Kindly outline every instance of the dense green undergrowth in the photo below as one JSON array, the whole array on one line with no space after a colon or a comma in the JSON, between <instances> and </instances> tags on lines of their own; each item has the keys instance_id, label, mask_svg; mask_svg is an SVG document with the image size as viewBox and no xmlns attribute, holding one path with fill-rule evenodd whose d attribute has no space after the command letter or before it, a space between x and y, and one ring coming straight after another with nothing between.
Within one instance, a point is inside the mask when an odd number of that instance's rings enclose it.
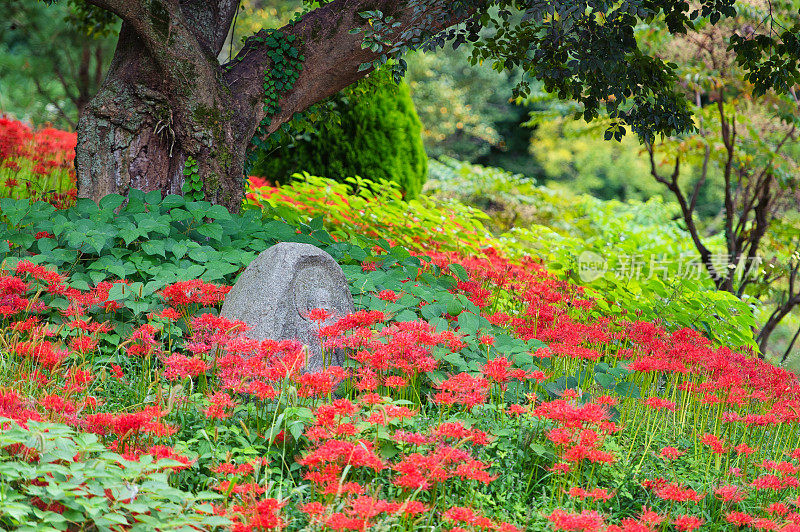
<instances>
[{"instance_id":1,"label":"dense green undergrowth","mask_svg":"<svg viewBox=\"0 0 800 532\"><path fill-rule=\"evenodd\" d=\"M432 166L431 195L405 202L396 187L353 179L347 184L307 175L279 189L252 178L245 210L236 215L202 201L137 192L61 209L23 199L0 198L0 419L0 527L11 530L336 530L564 530L612 532L761 529L798 530L800 384L792 374L750 356L749 308L716 298L700 284L672 284L659 278L626 280L605 274L588 282L581 278L580 256L586 249L608 257L615 250L673 255L686 248L679 226L656 224L664 205L597 203L493 170L451 162ZM314 312L326 349L347 349L347 363L312 374L297 371L305 352L298 343L251 342L242 327L218 316L228 286L259 252L280 241L309 242L329 252L345 271L358 312L338 322Z\"/></svg>"}]
</instances>

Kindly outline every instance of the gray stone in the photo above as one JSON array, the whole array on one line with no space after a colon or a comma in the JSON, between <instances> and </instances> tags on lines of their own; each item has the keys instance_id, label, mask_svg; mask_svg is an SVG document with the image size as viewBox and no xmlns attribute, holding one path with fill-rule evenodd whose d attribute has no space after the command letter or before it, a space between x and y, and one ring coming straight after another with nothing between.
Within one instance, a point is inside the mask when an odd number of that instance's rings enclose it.
<instances>
[{"instance_id":1,"label":"gray stone","mask_svg":"<svg viewBox=\"0 0 800 532\"><path fill-rule=\"evenodd\" d=\"M323 308L333 315L320 325L329 325L341 317L354 312L354 304L346 278L340 266L329 254L312 245L297 243L279 243L262 252L242 273L226 297L220 314L229 319L241 320L249 326L248 337L259 340L268 339L279 340L296 339L308 346L308 359L305 372L319 371L327 365L343 365L346 356L343 350L336 350L325 365L320 340L317 333L319 325L308 318L308 311L315 308Z\"/></svg>"}]
</instances>

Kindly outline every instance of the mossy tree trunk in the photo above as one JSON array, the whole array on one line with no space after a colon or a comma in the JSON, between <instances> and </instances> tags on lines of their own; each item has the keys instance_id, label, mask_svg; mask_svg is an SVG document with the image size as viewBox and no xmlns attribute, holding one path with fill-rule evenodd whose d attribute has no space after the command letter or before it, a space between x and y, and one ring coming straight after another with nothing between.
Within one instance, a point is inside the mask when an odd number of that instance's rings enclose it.
<instances>
[{"instance_id":1,"label":"mossy tree trunk","mask_svg":"<svg viewBox=\"0 0 800 532\"><path fill-rule=\"evenodd\" d=\"M224 41L226 31L214 33L215 25L208 20L202 25L201 13L189 7L175 10L176 4L153 1L135 17L125 17L113 61L101 89L84 110L78 124L78 142L76 157L79 195L97 200L110 193L127 194L130 188L180 194L184 182L183 169L188 156L197 159L206 198L236 211L242 199L242 168L246 143L240 141L233 115L237 104L221 80L215 53ZM219 13L223 25L235 12L235 1L228 13Z\"/></svg>"},{"instance_id":2,"label":"mossy tree trunk","mask_svg":"<svg viewBox=\"0 0 800 532\"><path fill-rule=\"evenodd\" d=\"M246 149L259 124L265 119L263 104L264 71L273 64L261 32L252 38L230 65L220 65L216 58L229 31L239 0L85 0L122 17L123 23L113 62L100 91L87 106L79 122L76 161L79 196L98 200L110 192L126 195L131 188L180 194L184 182L183 169L188 156L196 159L206 198L236 212L242 202L244 181L243 170ZM360 65L374 61L381 53L362 48L362 35L349 32L355 28L366 28L370 23L358 14L369 9L392 13L400 24L387 37L394 44L440 31L467 18L471 10L443 1L335 0L307 14L300 22L282 28L283 35L295 35L305 59L301 73L291 90L280 95L280 110L267 120L266 133L271 133L297 113L364 77L371 69L358 70Z\"/></svg>"}]
</instances>

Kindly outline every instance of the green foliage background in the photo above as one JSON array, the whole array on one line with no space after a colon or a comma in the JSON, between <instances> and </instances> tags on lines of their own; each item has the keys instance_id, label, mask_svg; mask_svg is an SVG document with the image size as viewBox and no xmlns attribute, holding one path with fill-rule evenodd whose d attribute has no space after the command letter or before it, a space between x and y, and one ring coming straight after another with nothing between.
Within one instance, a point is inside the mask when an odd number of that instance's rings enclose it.
<instances>
[{"instance_id":1,"label":"green foliage background","mask_svg":"<svg viewBox=\"0 0 800 532\"><path fill-rule=\"evenodd\" d=\"M421 135L422 123L417 115L407 83L395 84L386 73L379 72L366 81L344 90L332 98L328 103L332 110L325 119L318 120L316 130L306 131L293 137L293 141L270 151L259 152L251 173L278 182L287 182L294 173L304 171L338 180L353 176L365 176L374 181L386 180L398 183L407 198L417 197L425 180L427 169L427 158Z\"/></svg>"}]
</instances>

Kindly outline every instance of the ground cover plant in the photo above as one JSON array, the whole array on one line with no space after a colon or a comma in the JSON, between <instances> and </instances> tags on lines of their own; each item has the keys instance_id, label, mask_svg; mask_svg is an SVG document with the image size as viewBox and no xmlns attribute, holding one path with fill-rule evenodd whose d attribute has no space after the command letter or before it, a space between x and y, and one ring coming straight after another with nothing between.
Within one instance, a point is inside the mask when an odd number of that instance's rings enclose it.
<instances>
[{"instance_id":1,"label":"ground cover plant","mask_svg":"<svg viewBox=\"0 0 800 532\"><path fill-rule=\"evenodd\" d=\"M280 190L253 179L247 208L235 215L204 201L155 193L107 196L99 205L81 199L67 209L25 199L3 198L0 242L0 528L12 530L230 529L235 530L675 530L794 530L799 528L800 443L797 431L800 384L794 375L747 354L747 343L665 321L656 324L532 257L511 253L508 239L493 239L485 229L486 215L475 209L438 204L429 198L404 203L397 193L354 182L354 189L310 176ZM309 242L324 248L343 266L359 312L319 330L326 349L346 348L349 362L314 374L301 372L304 349L294 342L250 341L245 325L219 317L218 310L237 274L262 250L279 241ZM326 313L314 309L309 317L322 323Z\"/></svg>"},{"instance_id":2,"label":"ground cover plant","mask_svg":"<svg viewBox=\"0 0 800 532\"><path fill-rule=\"evenodd\" d=\"M83 525L113 528L102 519L114 519L122 527L171 511L167 502L146 490L171 489L202 528L214 514L234 529L309 528L323 529L404 528L613 530L676 529L732 529L738 526L790 529L797 518L793 504L797 487L796 380L787 372L719 346L690 330L666 331L650 323L608 319L578 287L554 277L535 261L512 262L489 250L465 257L448 250L415 257L387 244L388 249L361 248L366 256L343 260L361 311L321 331L327 347L344 346L353 352L348 366L313 374L299 373L300 345L249 341L243 326L215 316L226 288L200 281L177 281L151 294L124 282L71 286L72 278L35 264L40 250L15 249L5 261L3 280L3 416L20 424L3 448L3 463L12 471L31 461L27 476L3 476L4 492L13 494L13 512L4 510L3 526L10 529L32 521L58 529ZM103 459L159 469L170 486L130 473L126 485L137 495L94 493L84 469L103 444L121 456L103 454ZM66 424L81 432L82 452L48 455L39 421ZM158 201L139 206L157 219ZM70 247L69 238L53 235L59 249ZM136 306L147 299L147 313Z\"/></svg>"}]
</instances>

